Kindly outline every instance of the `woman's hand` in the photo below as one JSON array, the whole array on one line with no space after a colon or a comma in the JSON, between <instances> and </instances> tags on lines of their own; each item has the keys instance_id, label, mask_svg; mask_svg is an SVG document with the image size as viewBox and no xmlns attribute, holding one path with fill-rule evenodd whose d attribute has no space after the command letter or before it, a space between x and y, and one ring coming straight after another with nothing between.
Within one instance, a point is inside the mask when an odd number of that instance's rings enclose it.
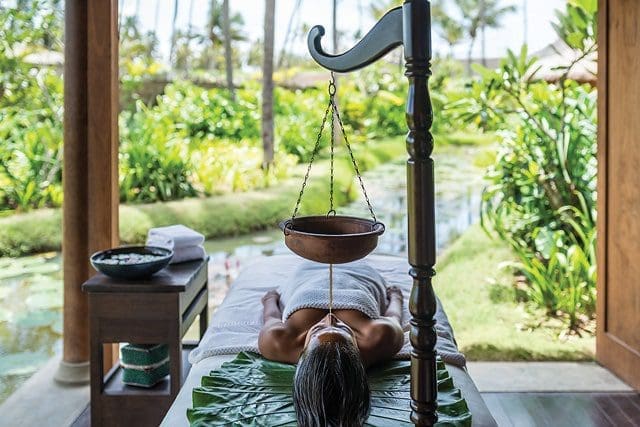
<instances>
[{"instance_id":1,"label":"woman's hand","mask_svg":"<svg viewBox=\"0 0 640 427\"><path fill-rule=\"evenodd\" d=\"M281 320L282 314L280 307L280 297L279 293L275 290L270 290L263 296L261 300L263 305L263 320L266 324L271 319Z\"/></svg>"},{"instance_id":2,"label":"woman's hand","mask_svg":"<svg viewBox=\"0 0 640 427\"><path fill-rule=\"evenodd\" d=\"M387 297L389 301L391 301L395 299L399 299L401 302L403 298L403 296L402 292L400 288L396 286L388 286L386 292L387 290Z\"/></svg>"},{"instance_id":3,"label":"woman's hand","mask_svg":"<svg viewBox=\"0 0 640 427\"><path fill-rule=\"evenodd\" d=\"M261 300L263 305L268 301L270 300L274 300L277 304L278 301L279 303L280 295L276 290L271 290L267 292L264 295Z\"/></svg>"},{"instance_id":4,"label":"woman's hand","mask_svg":"<svg viewBox=\"0 0 640 427\"><path fill-rule=\"evenodd\" d=\"M402 320L403 295L401 289L396 286L388 286L387 289L387 297L389 302L384 316L397 320L398 323L401 324Z\"/></svg>"}]
</instances>

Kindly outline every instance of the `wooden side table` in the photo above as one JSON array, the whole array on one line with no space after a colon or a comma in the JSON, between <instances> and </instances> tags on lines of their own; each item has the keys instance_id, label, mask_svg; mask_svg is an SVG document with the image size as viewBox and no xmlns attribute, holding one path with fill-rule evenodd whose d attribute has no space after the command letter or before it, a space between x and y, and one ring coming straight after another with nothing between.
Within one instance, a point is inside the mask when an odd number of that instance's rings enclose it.
<instances>
[{"instance_id":1,"label":"wooden side table","mask_svg":"<svg viewBox=\"0 0 640 427\"><path fill-rule=\"evenodd\" d=\"M201 260L169 266L148 279L139 281L124 281L110 278L102 274L97 274L83 284L83 290L87 292L89 300L91 387L91 426L158 426L180 390L190 366L183 362L182 339L198 314L200 315L200 339L206 330L208 318L207 260ZM169 349L170 375L152 388L133 387L122 383L122 371L117 364L107 374L103 376L103 344L122 342L140 344L167 344Z\"/></svg>"}]
</instances>

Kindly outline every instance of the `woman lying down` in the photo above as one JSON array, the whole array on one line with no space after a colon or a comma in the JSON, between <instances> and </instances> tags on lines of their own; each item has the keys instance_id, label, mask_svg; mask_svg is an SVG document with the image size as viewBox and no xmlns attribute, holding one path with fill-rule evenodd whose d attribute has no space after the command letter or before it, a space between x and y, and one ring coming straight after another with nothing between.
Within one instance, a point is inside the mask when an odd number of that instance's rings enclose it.
<instances>
[{"instance_id":1,"label":"woman lying down","mask_svg":"<svg viewBox=\"0 0 640 427\"><path fill-rule=\"evenodd\" d=\"M370 409L370 394L365 368L391 358L402 349L404 338L402 328L402 294L399 288L387 285L382 277L374 268L363 262L333 266L333 311L329 314L328 278L328 265L306 262L296 272L292 280L277 291L267 292L262 299L264 323L260 333L258 345L262 356L275 361L298 364L294 381L293 399L299 425L308 427L333 426L347 427L364 425Z\"/></svg>"}]
</instances>

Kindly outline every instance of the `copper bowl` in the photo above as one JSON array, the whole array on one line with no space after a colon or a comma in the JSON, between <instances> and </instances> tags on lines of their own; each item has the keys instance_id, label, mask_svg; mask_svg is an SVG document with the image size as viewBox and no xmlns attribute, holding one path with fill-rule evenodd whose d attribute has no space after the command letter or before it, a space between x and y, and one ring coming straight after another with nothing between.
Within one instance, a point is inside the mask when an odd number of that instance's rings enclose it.
<instances>
[{"instance_id":1,"label":"copper bowl","mask_svg":"<svg viewBox=\"0 0 640 427\"><path fill-rule=\"evenodd\" d=\"M363 258L376 248L379 236L383 234L385 230L384 224L372 220L346 216L322 216L312 216L298 217L293 220L289 219L281 222L279 227L283 230L285 237L285 243L293 252L302 257L317 262L329 264L338 264L350 262Z\"/></svg>"}]
</instances>

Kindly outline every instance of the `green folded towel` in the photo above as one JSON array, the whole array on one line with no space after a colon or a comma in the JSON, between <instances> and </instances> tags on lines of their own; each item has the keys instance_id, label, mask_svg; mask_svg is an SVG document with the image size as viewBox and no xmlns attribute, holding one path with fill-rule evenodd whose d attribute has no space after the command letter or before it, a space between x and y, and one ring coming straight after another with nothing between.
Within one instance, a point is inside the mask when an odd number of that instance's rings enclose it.
<instances>
[{"instance_id":1,"label":"green folded towel","mask_svg":"<svg viewBox=\"0 0 640 427\"><path fill-rule=\"evenodd\" d=\"M121 348L121 361L127 365L146 366L158 363L168 357L168 346L165 344L152 344L148 345L128 344Z\"/></svg>"},{"instance_id":2,"label":"green folded towel","mask_svg":"<svg viewBox=\"0 0 640 427\"><path fill-rule=\"evenodd\" d=\"M128 385L151 388L169 374L169 362L167 358L165 362L154 368L145 370L126 368L123 369L123 382Z\"/></svg>"},{"instance_id":3,"label":"green folded towel","mask_svg":"<svg viewBox=\"0 0 640 427\"><path fill-rule=\"evenodd\" d=\"M169 366L168 347L164 344L141 345L133 344L128 344L121 348L121 359L120 364L123 369L123 382L128 385L144 387L152 387L169 374Z\"/></svg>"}]
</instances>

